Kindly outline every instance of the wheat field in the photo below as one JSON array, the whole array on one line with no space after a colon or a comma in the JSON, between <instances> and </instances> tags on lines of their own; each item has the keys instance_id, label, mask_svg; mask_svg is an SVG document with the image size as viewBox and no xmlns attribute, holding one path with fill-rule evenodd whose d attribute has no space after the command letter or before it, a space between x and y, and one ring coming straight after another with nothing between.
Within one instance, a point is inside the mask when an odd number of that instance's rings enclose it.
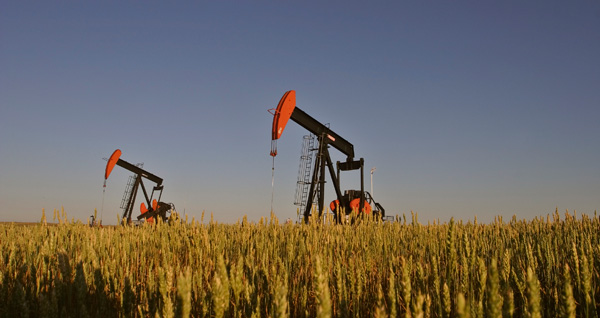
<instances>
[{"instance_id":1,"label":"wheat field","mask_svg":"<svg viewBox=\"0 0 600 318\"><path fill-rule=\"evenodd\" d=\"M385 223L360 216L349 224L333 224L330 218L322 222L312 218L309 224L282 224L273 216L254 224L242 219L236 224L219 224L213 221L177 219L155 225L106 227L102 228L68 220L64 211L54 210L54 226L46 222L45 213L40 223L32 226L0 224L0 317L598 317L600 256L600 221L597 216L555 213L528 221L515 218L506 221L499 217L491 224L450 220L421 225L413 213L411 221L402 216Z\"/></svg>"}]
</instances>

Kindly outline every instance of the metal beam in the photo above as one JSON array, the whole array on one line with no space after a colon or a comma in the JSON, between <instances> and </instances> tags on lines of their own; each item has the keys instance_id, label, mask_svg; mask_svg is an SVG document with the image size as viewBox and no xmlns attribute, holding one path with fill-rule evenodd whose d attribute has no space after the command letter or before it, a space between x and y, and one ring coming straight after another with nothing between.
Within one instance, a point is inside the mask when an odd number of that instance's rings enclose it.
<instances>
[{"instance_id":1,"label":"metal beam","mask_svg":"<svg viewBox=\"0 0 600 318\"><path fill-rule=\"evenodd\" d=\"M116 164L134 173L152 181L157 184L157 187L161 185L163 181L163 179L138 167L132 164L121 159L119 159Z\"/></svg>"},{"instance_id":2,"label":"metal beam","mask_svg":"<svg viewBox=\"0 0 600 318\"><path fill-rule=\"evenodd\" d=\"M354 149L352 144L331 130L326 126L322 124L303 111L299 107L295 107L293 112L290 118L295 122L309 131L313 134L317 136L321 136L325 135L329 140L326 142L343 153L348 157L348 162L354 158Z\"/></svg>"}]
</instances>

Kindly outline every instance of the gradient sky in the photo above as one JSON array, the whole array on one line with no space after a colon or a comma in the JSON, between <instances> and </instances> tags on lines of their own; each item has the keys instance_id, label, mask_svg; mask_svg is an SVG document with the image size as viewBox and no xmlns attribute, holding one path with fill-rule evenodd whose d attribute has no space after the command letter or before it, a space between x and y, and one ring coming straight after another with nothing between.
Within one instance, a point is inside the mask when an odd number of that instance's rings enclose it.
<instances>
[{"instance_id":1,"label":"gradient sky","mask_svg":"<svg viewBox=\"0 0 600 318\"><path fill-rule=\"evenodd\" d=\"M239 1L1 1L0 6L0 221L39 221L43 208L50 219L54 210L63 207L70 217L86 221L96 208L106 224L116 223L120 202L130 172L116 166L103 196L104 158L119 147L123 159L132 163L144 162L144 168L164 179L163 201L174 203L179 211L199 220L202 210L220 222L235 222L244 215L255 221L269 215L271 200L270 113L286 90L296 90L298 106L355 145L356 156L366 158L365 188L369 189L369 169L374 166L374 197L385 207L388 215L418 213L420 222L456 219L490 222L496 217L527 219L566 209L592 215L600 206L600 1L443 1ZM274 212L281 219L296 218L296 208L293 204L302 137L308 132L291 122L279 141L275 167ZM344 188L360 188L358 173L343 174ZM333 199L333 187L327 187L326 203ZM334 161L345 157L333 150Z\"/></svg>"}]
</instances>

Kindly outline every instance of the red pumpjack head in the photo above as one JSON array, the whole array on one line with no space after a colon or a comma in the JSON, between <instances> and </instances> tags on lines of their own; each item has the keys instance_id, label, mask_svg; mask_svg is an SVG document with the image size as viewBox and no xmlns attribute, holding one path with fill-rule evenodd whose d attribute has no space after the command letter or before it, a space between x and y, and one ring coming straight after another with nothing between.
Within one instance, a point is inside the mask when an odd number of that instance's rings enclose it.
<instances>
[{"instance_id":1,"label":"red pumpjack head","mask_svg":"<svg viewBox=\"0 0 600 318\"><path fill-rule=\"evenodd\" d=\"M118 161L121 155L121 151L122 150L118 149L113 152L113 153L109 159L105 170L105 176L104 187L106 187L106 181L111 173L114 167Z\"/></svg>"},{"instance_id":2,"label":"red pumpjack head","mask_svg":"<svg viewBox=\"0 0 600 318\"><path fill-rule=\"evenodd\" d=\"M296 93L293 89L285 93L280 100L277 107L274 112L273 124L272 133L272 142L271 151L270 155L274 157L277 153L276 140L279 139L296 106Z\"/></svg>"}]
</instances>

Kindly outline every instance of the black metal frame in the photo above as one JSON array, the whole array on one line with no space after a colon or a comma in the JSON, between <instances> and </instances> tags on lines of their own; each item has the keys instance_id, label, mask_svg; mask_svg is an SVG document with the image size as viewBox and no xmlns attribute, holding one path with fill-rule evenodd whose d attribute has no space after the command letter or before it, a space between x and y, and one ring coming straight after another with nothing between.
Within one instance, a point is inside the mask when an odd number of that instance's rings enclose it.
<instances>
[{"instance_id":1,"label":"black metal frame","mask_svg":"<svg viewBox=\"0 0 600 318\"><path fill-rule=\"evenodd\" d=\"M321 217L325 207L324 203L326 168L328 169L340 206L346 209L346 213L350 213L349 205L350 201L347 195L342 195L340 187L340 171L361 170L360 174L361 176L360 202L359 211L363 210L365 202L364 179L364 159L354 160L354 146L349 142L303 111L299 107L295 107L290 118L295 122L309 131L318 138L319 147L316 156L313 174L306 206L303 214L305 223L307 222L311 213L313 203L316 195L318 196L318 215ZM346 162L336 161L337 173L334 170L332 161L328 149L330 145L347 156ZM339 218L336 211L332 211L337 219ZM379 211L383 214L383 208ZM376 206L381 207L377 202Z\"/></svg>"},{"instance_id":2,"label":"black metal frame","mask_svg":"<svg viewBox=\"0 0 600 318\"><path fill-rule=\"evenodd\" d=\"M145 219L152 217L160 216L163 220L167 220L166 213L170 208L170 205L159 201L162 195L163 185L162 186L163 179L149 172L126 161L119 159L116 164L134 173L136 176L135 182L133 186L131 195L123 213L122 219L126 219L128 223L131 222L131 217L138 189L141 186L148 208L147 212L137 217L138 220ZM149 198L149 196L142 179L143 177L157 184L153 188ZM153 209L152 204L152 200L156 191L160 191L158 197L158 206L156 210Z\"/></svg>"}]
</instances>

